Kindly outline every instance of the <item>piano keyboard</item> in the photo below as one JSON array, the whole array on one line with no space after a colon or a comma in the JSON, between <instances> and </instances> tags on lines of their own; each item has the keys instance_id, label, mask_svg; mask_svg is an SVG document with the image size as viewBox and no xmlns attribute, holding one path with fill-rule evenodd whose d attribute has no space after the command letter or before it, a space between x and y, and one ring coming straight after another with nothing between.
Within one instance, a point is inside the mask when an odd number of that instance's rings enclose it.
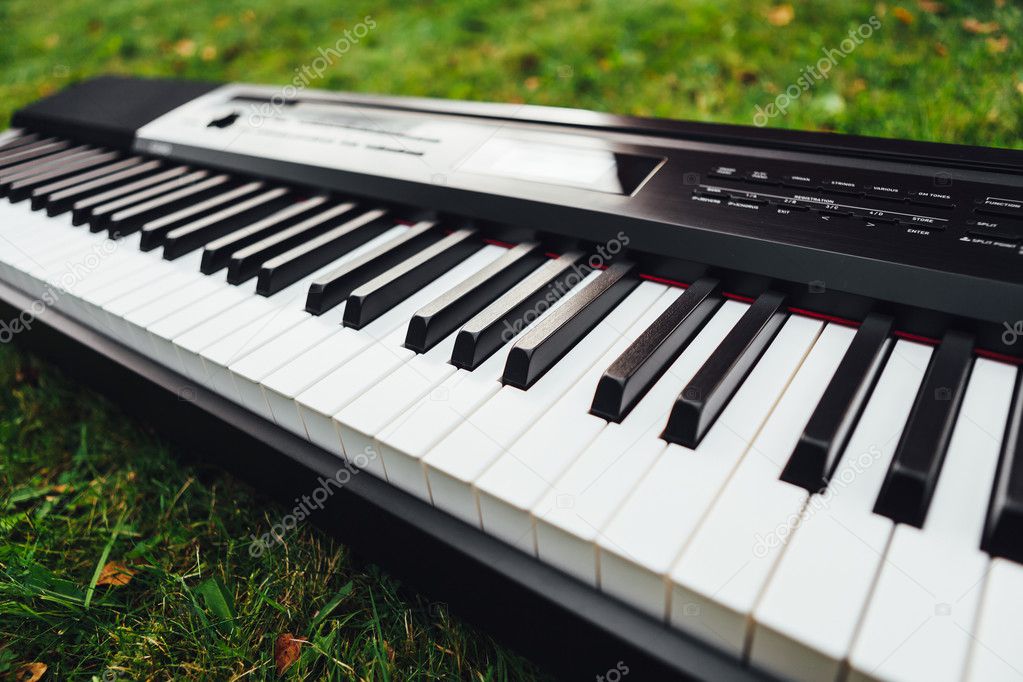
<instances>
[{"instance_id":1,"label":"piano keyboard","mask_svg":"<svg viewBox=\"0 0 1023 682\"><path fill-rule=\"evenodd\" d=\"M874 311L854 321L806 310L783 288L766 287L754 296L738 295L711 270L685 284L652 274L629 252L606 259L584 244L561 246L541 235L514 241L492 238L485 228L443 214L296 183L23 129L0 136L0 278L5 283L403 491L758 671L789 680L1023 680L1022 623L1014 606L1023 603L1023 377L1011 357L984 349L976 330L953 324L933 341L901 330L895 315Z\"/></svg>"}]
</instances>

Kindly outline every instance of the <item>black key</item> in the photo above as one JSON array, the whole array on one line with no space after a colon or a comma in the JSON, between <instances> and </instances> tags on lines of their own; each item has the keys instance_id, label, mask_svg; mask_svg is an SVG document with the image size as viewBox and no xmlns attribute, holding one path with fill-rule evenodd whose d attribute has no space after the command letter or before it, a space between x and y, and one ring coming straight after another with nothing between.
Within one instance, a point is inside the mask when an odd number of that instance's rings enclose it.
<instances>
[{"instance_id":1,"label":"black key","mask_svg":"<svg viewBox=\"0 0 1023 682\"><path fill-rule=\"evenodd\" d=\"M140 178L132 179L126 184L118 184L111 188L103 187L95 194L90 190L89 194L83 197L76 194L71 197L72 225L81 225L92 219L94 212L109 203L124 200L147 188L153 187L183 176L191 170L186 167L177 167ZM203 176L207 175L204 171L200 171Z\"/></svg>"},{"instance_id":2,"label":"black key","mask_svg":"<svg viewBox=\"0 0 1023 682\"><path fill-rule=\"evenodd\" d=\"M356 288L347 298L343 319L343 325L356 329L362 328L425 286L472 254L480 250L484 245L477 237L476 231L471 229L461 229L428 246L409 258Z\"/></svg>"},{"instance_id":3,"label":"black key","mask_svg":"<svg viewBox=\"0 0 1023 682\"><path fill-rule=\"evenodd\" d=\"M869 396L891 347L890 335L893 321L888 315L871 314L863 321L835 372L803 431L781 475L781 479L815 493L826 487L856 423Z\"/></svg>"},{"instance_id":4,"label":"black key","mask_svg":"<svg viewBox=\"0 0 1023 682\"><path fill-rule=\"evenodd\" d=\"M257 275L262 264L273 258L301 245L306 242L325 233L336 226L335 218L346 215L356 208L356 203L349 202L334 205L311 216L273 235L264 238L231 254L228 266L227 282L231 284L239 284Z\"/></svg>"},{"instance_id":5,"label":"black key","mask_svg":"<svg viewBox=\"0 0 1023 682\"><path fill-rule=\"evenodd\" d=\"M604 373L598 383L590 412L609 421L620 422L680 355L703 327L723 301L719 288L719 281L712 278L703 278L690 285L630 346Z\"/></svg>"},{"instance_id":6,"label":"black key","mask_svg":"<svg viewBox=\"0 0 1023 682\"><path fill-rule=\"evenodd\" d=\"M234 253L286 228L299 222L313 211L326 203L328 197L318 196L303 200L286 202L284 206L280 207L271 214L245 227L206 244L203 252L200 269L203 274L210 274L228 266Z\"/></svg>"},{"instance_id":7,"label":"black key","mask_svg":"<svg viewBox=\"0 0 1023 682\"><path fill-rule=\"evenodd\" d=\"M108 164L79 173L33 189L31 193L31 206L33 210L38 210L51 205L51 196L59 194L66 196L65 201L70 207L71 196L80 195L91 189L107 186L116 180L112 179L123 172L127 172L145 165L140 157L133 157ZM158 162L151 162L153 168L158 167Z\"/></svg>"},{"instance_id":8,"label":"black key","mask_svg":"<svg viewBox=\"0 0 1023 682\"><path fill-rule=\"evenodd\" d=\"M0 171L0 195L6 195L11 183L38 175L49 171L65 163L74 162L95 151L91 147L79 146L49 155L43 156L8 167Z\"/></svg>"},{"instance_id":9,"label":"black key","mask_svg":"<svg viewBox=\"0 0 1023 682\"><path fill-rule=\"evenodd\" d=\"M450 363L462 369L472 370L476 368L532 321L529 314L538 315L550 307L552 294L556 300L581 280L589 271L584 262L583 252L573 251L547 262L467 322L457 335Z\"/></svg>"},{"instance_id":10,"label":"black key","mask_svg":"<svg viewBox=\"0 0 1023 682\"><path fill-rule=\"evenodd\" d=\"M117 159L117 152L104 152L90 155L75 161L67 163L46 172L18 181L12 182L8 189L8 198L13 203L19 202L29 197L34 189L45 186L63 178L80 174L84 171Z\"/></svg>"},{"instance_id":11,"label":"black key","mask_svg":"<svg viewBox=\"0 0 1023 682\"><path fill-rule=\"evenodd\" d=\"M374 209L348 221L265 262L260 268L257 284L257 294L269 296L310 274L396 226L394 220L385 209Z\"/></svg>"},{"instance_id":12,"label":"black key","mask_svg":"<svg viewBox=\"0 0 1023 682\"><path fill-rule=\"evenodd\" d=\"M969 334L953 330L946 333L930 362L883 484L873 511L890 518L896 522L921 527L931 500L959 411L972 364L974 338Z\"/></svg>"},{"instance_id":13,"label":"black key","mask_svg":"<svg viewBox=\"0 0 1023 682\"><path fill-rule=\"evenodd\" d=\"M164 240L163 258L172 260L203 246L212 240L227 236L258 221L275 212L289 203L293 203L293 198L286 198L288 190L284 188L275 188L235 203L227 202L228 206L216 212L175 228L168 232Z\"/></svg>"},{"instance_id":14,"label":"black key","mask_svg":"<svg viewBox=\"0 0 1023 682\"><path fill-rule=\"evenodd\" d=\"M411 227L401 235L344 264L313 282L310 286L306 302L306 311L316 315L322 314L342 302L358 287L412 256L429 245L440 240L443 235L432 221L423 221Z\"/></svg>"},{"instance_id":15,"label":"black key","mask_svg":"<svg viewBox=\"0 0 1023 682\"><path fill-rule=\"evenodd\" d=\"M240 186L235 185L227 175L218 175L128 208L112 216L108 229L110 236L114 238L140 231L139 249L149 251L162 245L167 233L191 219L202 215L228 201L232 201L261 188L261 183L255 182Z\"/></svg>"},{"instance_id":16,"label":"black key","mask_svg":"<svg viewBox=\"0 0 1023 682\"><path fill-rule=\"evenodd\" d=\"M520 337L509 351L502 379L503 383L525 390L531 386L584 337L639 284L635 263L623 261L609 267L570 299Z\"/></svg>"},{"instance_id":17,"label":"black key","mask_svg":"<svg viewBox=\"0 0 1023 682\"><path fill-rule=\"evenodd\" d=\"M1017 376L1013 403L1003 441L1001 456L991 499L982 545L982 549L995 556L999 556L1023 563L1023 370Z\"/></svg>"},{"instance_id":18,"label":"black key","mask_svg":"<svg viewBox=\"0 0 1023 682\"><path fill-rule=\"evenodd\" d=\"M70 143L51 138L43 140L20 147L0 155L0 168L7 169L30 160L57 153L69 147Z\"/></svg>"},{"instance_id":19,"label":"black key","mask_svg":"<svg viewBox=\"0 0 1023 682\"><path fill-rule=\"evenodd\" d=\"M20 134L7 140L0 145L0 153L7 153L18 147L21 147L39 140L38 135L30 133L21 132Z\"/></svg>"},{"instance_id":20,"label":"black key","mask_svg":"<svg viewBox=\"0 0 1023 682\"><path fill-rule=\"evenodd\" d=\"M182 175L162 183L150 185L137 192L125 193L112 201L98 205L93 202L83 202L83 204L95 204L88 207L88 221L90 231L97 232L104 230L111 224L112 216L121 210L148 202L156 198L203 181L209 178L207 171L196 171L186 175ZM78 216L80 206L76 203L74 207L73 220Z\"/></svg>"},{"instance_id":21,"label":"black key","mask_svg":"<svg viewBox=\"0 0 1023 682\"><path fill-rule=\"evenodd\" d=\"M781 327L787 316L783 308L785 297L781 293L768 291L757 298L679 395L671 411L666 428L661 436L665 440L691 448L696 447Z\"/></svg>"},{"instance_id":22,"label":"black key","mask_svg":"<svg viewBox=\"0 0 1023 682\"><path fill-rule=\"evenodd\" d=\"M526 242L511 248L502 256L419 310L410 320L404 346L418 353L425 353L519 281L542 264L545 259L536 242Z\"/></svg>"}]
</instances>

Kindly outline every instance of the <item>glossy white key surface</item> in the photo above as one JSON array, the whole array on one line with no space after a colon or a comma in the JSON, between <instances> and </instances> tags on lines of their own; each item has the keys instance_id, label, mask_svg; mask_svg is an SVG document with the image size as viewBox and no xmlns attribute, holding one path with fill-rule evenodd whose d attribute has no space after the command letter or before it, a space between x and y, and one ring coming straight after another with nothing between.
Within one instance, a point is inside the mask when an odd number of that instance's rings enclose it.
<instances>
[{"instance_id":1,"label":"glossy white key surface","mask_svg":"<svg viewBox=\"0 0 1023 682\"><path fill-rule=\"evenodd\" d=\"M987 574L974 630L974 635L965 678L968 682L1023 681L1023 622L1020 618L1020 608L1023 603L1023 565L997 558L992 561Z\"/></svg>"},{"instance_id":2,"label":"glossy white key surface","mask_svg":"<svg viewBox=\"0 0 1023 682\"><path fill-rule=\"evenodd\" d=\"M807 495L805 490L779 480L782 469L855 334L853 329L830 323L819 336L761 431L672 570L671 620L674 625L738 656L742 655L747 636L747 628L754 605L781 551L781 542L773 543L757 539L782 534L797 522Z\"/></svg>"},{"instance_id":3,"label":"glossy white key surface","mask_svg":"<svg viewBox=\"0 0 1023 682\"><path fill-rule=\"evenodd\" d=\"M480 250L393 308L374 322L381 322L386 316L391 327L389 334L379 341L369 344L353 359L330 372L294 399L310 439L325 448L341 453L340 440L332 421L333 416L377 382L413 357L415 353L402 346L405 334L404 326L418 309L488 264L495 256L494 252ZM366 331L370 325L366 328L356 333L368 337Z\"/></svg>"},{"instance_id":4,"label":"glossy white key surface","mask_svg":"<svg viewBox=\"0 0 1023 682\"><path fill-rule=\"evenodd\" d=\"M688 346L621 423L608 425L579 455L532 509L536 524L538 556L542 559L591 584L597 584L596 541L605 525L666 446L659 436L675 399L682 388L698 370L749 306L735 301L726 301Z\"/></svg>"},{"instance_id":5,"label":"glossy white key surface","mask_svg":"<svg viewBox=\"0 0 1023 682\"><path fill-rule=\"evenodd\" d=\"M792 527L783 524L770 534L751 539L751 554L765 554L786 547L753 616L755 622L750 655L753 664L781 677L808 680L834 678L847 654L888 543L893 525L887 518L871 513L933 350L928 346L907 341L896 342L825 492L811 497Z\"/></svg>"},{"instance_id":6,"label":"glossy white key surface","mask_svg":"<svg viewBox=\"0 0 1023 682\"><path fill-rule=\"evenodd\" d=\"M583 338L526 391L506 385L428 453L424 459L434 504L475 525L480 525L478 507L472 484L514 441L540 418L604 353L663 292L662 287L640 285L618 306L607 315ZM574 289L580 291L600 275L594 271Z\"/></svg>"},{"instance_id":7,"label":"glossy white key surface","mask_svg":"<svg viewBox=\"0 0 1023 682\"><path fill-rule=\"evenodd\" d=\"M958 680L963 675L973 638L972 632L989 559L978 547L1015 380L1015 369L986 359L976 359L923 529L897 525L850 656L851 679Z\"/></svg>"},{"instance_id":8,"label":"glossy white key surface","mask_svg":"<svg viewBox=\"0 0 1023 682\"><path fill-rule=\"evenodd\" d=\"M380 431L374 441L375 451L381 457L389 482L425 500L432 500L422 460L430 450L502 388L500 381L510 349L514 342L513 338L507 340L498 350L473 371L459 369ZM563 303L578 293L581 287L575 286L517 334L516 338L548 316Z\"/></svg>"},{"instance_id":9,"label":"glossy white key surface","mask_svg":"<svg viewBox=\"0 0 1023 682\"><path fill-rule=\"evenodd\" d=\"M786 322L719 417L695 450L673 444L667 447L600 534L600 588L658 618L665 618L667 607L667 573L750 445L819 334L824 324L809 318L792 316Z\"/></svg>"},{"instance_id":10,"label":"glossy white key surface","mask_svg":"<svg viewBox=\"0 0 1023 682\"><path fill-rule=\"evenodd\" d=\"M598 381L605 371L682 292L675 288L661 287L657 292L657 298L562 397L505 450L476 482L483 529L532 553L535 544L531 509L554 484L581 449L594 439L609 422L588 413Z\"/></svg>"}]
</instances>

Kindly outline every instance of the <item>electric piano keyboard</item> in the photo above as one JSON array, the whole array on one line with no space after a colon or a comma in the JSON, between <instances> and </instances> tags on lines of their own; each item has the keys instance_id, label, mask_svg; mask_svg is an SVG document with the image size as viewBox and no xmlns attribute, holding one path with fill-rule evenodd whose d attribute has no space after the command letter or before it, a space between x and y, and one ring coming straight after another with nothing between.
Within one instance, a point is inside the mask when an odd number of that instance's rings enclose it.
<instances>
[{"instance_id":1,"label":"electric piano keyboard","mask_svg":"<svg viewBox=\"0 0 1023 682\"><path fill-rule=\"evenodd\" d=\"M1023 679L1023 463L1020 358L1023 346L1023 154L1013 151L618 117L581 111L304 91L287 97L268 87L102 78L77 85L18 111L0 147L0 289L9 313L0 334L44 349L131 382L132 404L159 395L162 417L191 410L192 426L172 424L173 435L205 441L245 470L264 447L310 477L354 466L342 496L361 517L315 520L341 526L403 576L443 596L567 677L591 678L625 664L638 678L978 680Z\"/></svg>"}]
</instances>

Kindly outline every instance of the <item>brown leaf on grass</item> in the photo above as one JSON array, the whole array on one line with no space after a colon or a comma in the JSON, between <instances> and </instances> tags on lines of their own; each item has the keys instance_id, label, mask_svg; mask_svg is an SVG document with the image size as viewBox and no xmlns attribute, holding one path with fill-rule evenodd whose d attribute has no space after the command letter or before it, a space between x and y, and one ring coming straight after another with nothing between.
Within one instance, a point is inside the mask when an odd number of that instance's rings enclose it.
<instances>
[{"instance_id":1,"label":"brown leaf on grass","mask_svg":"<svg viewBox=\"0 0 1023 682\"><path fill-rule=\"evenodd\" d=\"M782 4L771 7L767 12L766 17L769 23L775 26L784 26L789 24L794 18L795 13L791 4Z\"/></svg>"},{"instance_id":2,"label":"brown leaf on grass","mask_svg":"<svg viewBox=\"0 0 1023 682\"><path fill-rule=\"evenodd\" d=\"M990 34L1001 29L1000 25L996 22L982 22L972 17L970 17L962 20L962 25L965 30L971 33L978 34Z\"/></svg>"},{"instance_id":3,"label":"brown leaf on grass","mask_svg":"<svg viewBox=\"0 0 1023 682\"><path fill-rule=\"evenodd\" d=\"M123 586L129 583L134 575L137 571L131 569L121 562L115 561L110 561L105 564L101 571L96 584L101 585Z\"/></svg>"},{"instance_id":4,"label":"brown leaf on grass","mask_svg":"<svg viewBox=\"0 0 1023 682\"><path fill-rule=\"evenodd\" d=\"M948 54L948 48L944 44L940 42L936 42L934 45L934 50L937 55L941 57L946 57Z\"/></svg>"},{"instance_id":5,"label":"brown leaf on grass","mask_svg":"<svg viewBox=\"0 0 1023 682\"><path fill-rule=\"evenodd\" d=\"M17 682L36 682L41 679L49 667L45 664L40 662L31 662L19 666L15 672L13 679Z\"/></svg>"},{"instance_id":6,"label":"brown leaf on grass","mask_svg":"<svg viewBox=\"0 0 1023 682\"><path fill-rule=\"evenodd\" d=\"M1005 52L1009 45L1009 37L1004 35L998 38L988 37L986 40L988 51L993 54L997 54Z\"/></svg>"},{"instance_id":7,"label":"brown leaf on grass","mask_svg":"<svg viewBox=\"0 0 1023 682\"><path fill-rule=\"evenodd\" d=\"M15 371L15 382L19 384L23 383L32 386L38 386L38 371L35 367L29 366L19 366Z\"/></svg>"},{"instance_id":8,"label":"brown leaf on grass","mask_svg":"<svg viewBox=\"0 0 1023 682\"><path fill-rule=\"evenodd\" d=\"M917 4L921 11L931 14L939 14L945 12L945 7L944 3L933 0L918 0Z\"/></svg>"},{"instance_id":9,"label":"brown leaf on grass","mask_svg":"<svg viewBox=\"0 0 1023 682\"><path fill-rule=\"evenodd\" d=\"M174 50L180 57L189 57L193 55L197 46L194 41L190 39L183 39L174 44Z\"/></svg>"},{"instance_id":10,"label":"brown leaf on grass","mask_svg":"<svg viewBox=\"0 0 1023 682\"><path fill-rule=\"evenodd\" d=\"M297 661L300 653L300 648L302 641L297 639L289 633L283 633L277 637L274 647L274 659L278 675L281 675Z\"/></svg>"},{"instance_id":11,"label":"brown leaf on grass","mask_svg":"<svg viewBox=\"0 0 1023 682\"><path fill-rule=\"evenodd\" d=\"M910 11L900 6L898 6L893 9L893 13L897 20L906 25L914 24L915 16Z\"/></svg>"}]
</instances>

